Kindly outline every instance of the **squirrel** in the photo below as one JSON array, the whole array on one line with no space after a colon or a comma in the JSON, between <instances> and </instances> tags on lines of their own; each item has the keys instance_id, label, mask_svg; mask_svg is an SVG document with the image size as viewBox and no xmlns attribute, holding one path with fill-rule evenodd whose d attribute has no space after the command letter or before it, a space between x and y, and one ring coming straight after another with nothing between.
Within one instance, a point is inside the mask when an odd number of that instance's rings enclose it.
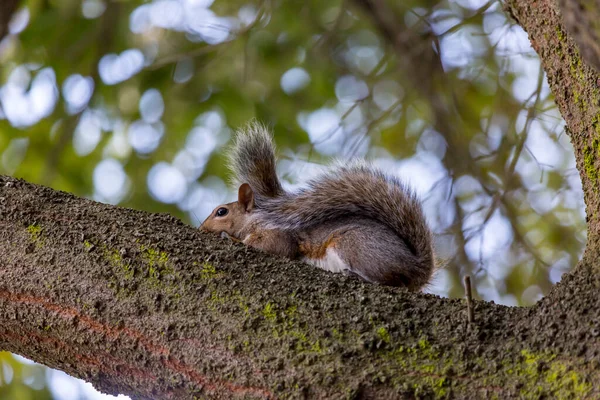
<instances>
[{"instance_id":1,"label":"squirrel","mask_svg":"<svg viewBox=\"0 0 600 400\"><path fill-rule=\"evenodd\" d=\"M432 234L428 226L420 203L413 191L399 180L363 162L354 162L336 166L308 182L306 187L294 193L285 192L276 173L275 145L269 130L259 123L253 122L236 134L229 156L229 162L238 191L238 201L217 206L201 225L200 230L217 233L269 253L307 262L325 270L355 275L369 282L385 285L406 287L411 290L418 290L430 281L435 265L432 242Z\"/></svg>"}]
</instances>

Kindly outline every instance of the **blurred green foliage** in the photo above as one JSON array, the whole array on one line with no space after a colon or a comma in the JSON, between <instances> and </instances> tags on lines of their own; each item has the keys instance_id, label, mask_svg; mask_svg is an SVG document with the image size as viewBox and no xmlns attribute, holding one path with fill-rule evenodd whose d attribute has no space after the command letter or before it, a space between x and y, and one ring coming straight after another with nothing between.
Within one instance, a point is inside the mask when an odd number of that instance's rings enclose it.
<instances>
[{"instance_id":1,"label":"blurred green foliage","mask_svg":"<svg viewBox=\"0 0 600 400\"><path fill-rule=\"evenodd\" d=\"M0 352L0 399L29 400L38 400L53 399L52 395L47 386L46 377L46 368L40 365L26 364L22 363L9 353L5 352Z\"/></svg>"},{"instance_id":2,"label":"blurred green foliage","mask_svg":"<svg viewBox=\"0 0 600 400\"><path fill-rule=\"evenodd\" d=\"M429 220L436 233L438 251L447 264L431 291L453 297L462 296L461 277L471 273L479 297L513 305L532 305L576 262L586 241L581 187L568 140L536 56L522 31L504 16L499 2L476 0L388 2L390 14L406 32L419 32L427 46L435 48L443 67L435 81L443 84L452 127L435 124L438 104L425 96L404 62L420 63L408 54L399 54L369 15L352 1L210 0L116 1L96 0L27 0L13 19L11 33L0 45L0 172L90 198L153 212L169 212L196 226L211 208L226 198L227 171L221 155L232 131L254 117L272 127L282 155L281 170L287 184L296 184L331 157L365 156L392 173L403 174L420 188ZM29 382L39 378L39 367L21 365L7 353L0 354L0 398L46 398L48 391ZM5 378L8 364L14 372L12 379ZM452 136L450 127L461 131Z\"/></svg>"}]
</instances>

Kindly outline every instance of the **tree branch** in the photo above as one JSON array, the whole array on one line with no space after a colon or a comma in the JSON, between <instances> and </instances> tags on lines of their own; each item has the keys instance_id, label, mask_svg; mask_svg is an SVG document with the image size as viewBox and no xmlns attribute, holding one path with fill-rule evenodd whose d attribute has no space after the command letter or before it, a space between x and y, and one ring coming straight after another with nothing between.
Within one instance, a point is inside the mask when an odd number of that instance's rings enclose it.
<instances>
[{"instance_id":1,"label":"tree branch","mask_svg":"<svg viewBox=\"0 0 600 400\"><path fill-rule=\"evenodd\" d=\"M517 395L520 390L539 390L556 395L567 393L576 382L584 394L599 393L589 383L600 377L600 372L584 366L586 355L572 350L582 341L572 341L570 333L553 324L531 327L535 315L548 320L551 302L532 309L509 308L475 301L476 322L468 326L464 301L407 292L401 289L371 285L294 262L287 262L201 233L167 215L154 215L93 202L7 177L0 177L0 314L0 347L82 378L108 393L124 393L137 398L190 398L201 395L210 398L280 398L304 394L313 398L339 398L350 394L358 398L392 398L417 395L464 398L492 393L502 397ZM597 339L589 334L586 343L591 351L599 348ZM596 318L600 305L588 317ZM573 328L563 320L564 329Z\"/></svg>"}]
</instances>

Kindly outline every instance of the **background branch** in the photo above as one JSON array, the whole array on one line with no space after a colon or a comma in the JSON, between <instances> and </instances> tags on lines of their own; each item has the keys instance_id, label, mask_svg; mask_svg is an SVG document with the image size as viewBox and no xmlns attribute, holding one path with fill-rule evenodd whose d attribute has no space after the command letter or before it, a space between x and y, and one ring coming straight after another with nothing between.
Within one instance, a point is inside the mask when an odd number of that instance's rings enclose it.
<instances>
[{"instance_id":1,"label":"background branch","mask_svg":"<svg viewBox=\"0 0 600 400\"><path fill-rule=\"evenodd\" d=\"M8 26L10 21L13 14L16 10L20 0L4 0L0 6L0 42L8 33Z\"/></svg>"}]
</instances>

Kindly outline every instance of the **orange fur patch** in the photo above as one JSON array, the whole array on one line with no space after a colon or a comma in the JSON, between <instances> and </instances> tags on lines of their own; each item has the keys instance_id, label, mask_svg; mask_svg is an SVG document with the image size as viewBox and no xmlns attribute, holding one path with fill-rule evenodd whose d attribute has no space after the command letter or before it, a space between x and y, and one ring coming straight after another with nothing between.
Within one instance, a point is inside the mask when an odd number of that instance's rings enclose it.
<instances>
[{"instance_id":1,"label":"orange fur patch","mask_svg":"<svg viewBox=\"0 0 600 400\"><path fill-rule=\"evenodd\" d=\"M308 241L303 241L299 243L299 248L300 254L310 259L321 259L325 257L328 248L331 247L335 248L336 244L339 239L338 235L332 233L322 244L318 244Z\"/></svg>"}]
</instances>

